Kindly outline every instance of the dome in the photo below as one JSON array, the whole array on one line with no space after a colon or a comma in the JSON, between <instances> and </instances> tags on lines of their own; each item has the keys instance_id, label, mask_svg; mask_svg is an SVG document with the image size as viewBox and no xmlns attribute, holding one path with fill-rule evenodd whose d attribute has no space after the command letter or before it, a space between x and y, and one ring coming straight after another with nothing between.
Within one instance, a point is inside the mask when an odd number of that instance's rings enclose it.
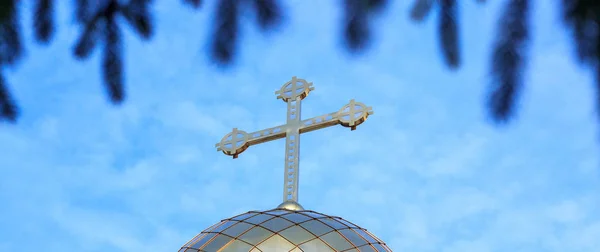
<instances>
[{"instance_id":1,"label":"dome","mask_svg":"<svg viewBox=\"0 0 600 252\"><path fill-rule=\"evenodd\" d=\"M202 232L182 247L178 252L257 252L261 251L278 252L284 251L297 252L333 252L337 251L362 252L392 251L382 241L366 230L351 223L339 217L329 216L309 210L296 210L282 207L267 211L251 211L222 221Z\"/></svg>"}]
</instances>

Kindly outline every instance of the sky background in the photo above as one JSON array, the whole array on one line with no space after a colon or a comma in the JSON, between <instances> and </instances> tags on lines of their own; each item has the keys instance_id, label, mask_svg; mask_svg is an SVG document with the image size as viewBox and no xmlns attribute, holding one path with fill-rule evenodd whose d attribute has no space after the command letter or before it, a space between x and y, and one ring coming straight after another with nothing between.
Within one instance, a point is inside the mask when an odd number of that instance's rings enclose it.
<instances>
[{"instance_id":1,"label":"sky background","mask_svg":"<svg viewBox=\"0 0 600 252\"><path fill-rule=\"evenodd\" d=\"M82 64L73 59L70 52L79 33L67 0L58 9L58 34L49 48L32 43L29 5L23 7L28 57L6 74L23 113L17 125L0 124L0 251L176 251L189 239L222 219L252 210L269 210L281 203L284 139L254 146L234 160L215 150L214 145L234 127L250 132L284 123L286 106L273 93L294 75L314 83L315 90L303 101L303 118L335 112L353 98L373 107L375 114L355 131L338 126L302 135L299 201L305 208L344 218L371 231L396 251L484 252L489 251L536 251L585 252L600 251L600 148L591 72L575 64L571 44L553 1L534 0L532 53L516 120L502 128L491 123L484 106L489 79L490 47L503 0L480 5L472 1L460 1L463 67L455 73L444 66L437 42L436 14L420 25L408 21L409 1L394 1L376 21L373 45L364 55L351 57L341 46L341 10L338 1L292 0L286 2L286 20L279 32L260 34L249 15L244 16L237 64L225 71L210 64L207 47L214 6L210 3L197 12L176 1L155 1L156 36L149 42L141 42L127 29L124 55L128 98L124 106L114 107L107 100L100 77L100 49Z\"/></svg>"}]
</instances>

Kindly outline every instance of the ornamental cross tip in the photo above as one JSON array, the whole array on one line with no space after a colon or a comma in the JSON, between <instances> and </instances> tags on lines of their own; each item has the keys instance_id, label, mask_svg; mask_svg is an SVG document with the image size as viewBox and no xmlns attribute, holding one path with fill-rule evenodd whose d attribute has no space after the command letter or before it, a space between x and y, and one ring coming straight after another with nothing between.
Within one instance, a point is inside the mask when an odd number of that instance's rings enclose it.
<instances>
[{"instance_id":1,"label":"ornamental cross tip","mask_svg":"<svg viewBox=\"0 0 600 252\"><path fill-rule=\"evenodd\" d=\"M339 124L354 130L367 119L368 116L373 114L372 108L365 105L352 99L349 103L343 106L339 111L303 120L301 120L301 102L314 88L311 83L303 79L299 79L294 76L291 81L286 82L276 93L278 98L287 103L287 113L286 124L249 133L235 128L228 134L224 136L220 142L216 144L217 150L222 152L235 158L249 147L249 146L286 137L283 202L298 202L299 153L299 148L300 134L320 129Z\"/></svg>"}]
</instances>

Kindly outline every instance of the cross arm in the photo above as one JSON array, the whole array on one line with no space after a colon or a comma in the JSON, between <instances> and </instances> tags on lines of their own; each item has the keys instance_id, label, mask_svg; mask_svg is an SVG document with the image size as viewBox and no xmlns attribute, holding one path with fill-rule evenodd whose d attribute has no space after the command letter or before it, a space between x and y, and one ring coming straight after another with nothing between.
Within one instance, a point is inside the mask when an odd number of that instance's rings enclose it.
<instances>
[{"instance_id":1,"label":"cross arm","mask_svg":"<svg viewBox=\"0 0 600 252\"><path fill-rule=\"evenodd\" d=\"M249 145L254 145L266 142L283 138L286 136L287 125L282 125L274 127L249 133L249 136L248 141Z\"/></svg>"},{"instance_id":2,"label":"cross arm","mask_svg":"<svg viewBox=\"0 0 600 252\"><path fill-rule=\"evenodd\" d=\"M280 139L286 136L287 125L282 125L274 127L249 133L234 128L232 132L224 136L222 140L214 146L220 151L227 155L233 156L233 158L237 158L239 154L246 150L249 146L270 141L273 140Z\"/></svg>"},{"instance_id":3,"label":"cross arm","mask_svg":"<svg viewBox=\"0 0 600 252\"><path fill-rule=\"evenodd\" d=\"M335 125L340 124L345 127L349 127L353 130L355 130L357 126L361 124L366 120L368 116L373 114L372 108L367 106L361 102L357 102L352 99L348 104L342 107L339 111L303 120L300 123L300 133L308 132L324 128Z\"/></svg>"},{"instance_id":4,"label":"cross arm","mask_svg":"<svg viewBox=\"0 0 600 252\"><path fill-rule=\"evenodd\" d=\"M253 132L249 133L234 128L233 131L225 136L220 142L214 146L217 147L217 151L222 151L224 154L232 156L235 158L249 147L258 144L278 139L285 138L288 130L292 128L298 129L299 133L304 133L320 129L339 124L341 123L338 117L338 112L331 113L303 120L299 124L297 128L292 125L286 124Z\"/></svg>"},{"instance_id":5,"label":"cross arm","mask_svg":"<svg viewBox=\"0 0 600 252\"><path fill-rule=\"evenodd\" d=\"M216 144L217 150L222 152L235 158L241 153L246 150L249 146L283 138L284 138L288 132L292 132L305 133L339 124L346 127L350 127L353 130L367 119L368 116L373 114L372 108L366 106L362 103L351 100L350 103L341 108L338 112L334 112L319 116L290 123L249 133L234 128L232 132L226 135L220 142Z\"/></svg>"},{"instance_id":6,"label":"cross arm","mask_svg":"<svg viewBox=\"0 0 600 252\"><path fill-rule=\"evenodd\" d=\"M314 117L307 119L301 121L299 129L300 133L304 133L309 132L320 129L336 125L342 123L339 119L338 112L335 112L323 115Z\"/></svg>"}]
</instances>

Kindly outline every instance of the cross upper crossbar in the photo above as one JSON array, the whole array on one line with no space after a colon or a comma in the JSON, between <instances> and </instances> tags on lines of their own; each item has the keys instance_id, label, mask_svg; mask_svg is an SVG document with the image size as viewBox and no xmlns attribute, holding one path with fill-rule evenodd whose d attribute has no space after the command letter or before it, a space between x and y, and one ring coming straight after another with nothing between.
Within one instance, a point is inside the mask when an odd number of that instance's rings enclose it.
<instances>
[{"instance_id":1,"label":"cross upper crossbar","mask_svg":"<svg viewBox=\"0 0 600 252\"><path fill-rule=\"evenodd\" d=\"M303 79L299 79L294 76L291 81L286 82L276 93L278 98L287 103L287 111L286 124L249 133L234 128L232 132L226 135L220 142L216 144L217 150L222 152L235 158L249 147L249 146L277 139L286 138L284 185L284 202L289 201L298 202L299 153L299 146L300 134L320 129L339 124L346 127L350 127L353 130L367 119L368 116L373 114L372 108L367 106L362 103L352 100L338 111L307 119L301 121L301 102L314 88L312 84Z\"/></svg>"}]
</instances>

